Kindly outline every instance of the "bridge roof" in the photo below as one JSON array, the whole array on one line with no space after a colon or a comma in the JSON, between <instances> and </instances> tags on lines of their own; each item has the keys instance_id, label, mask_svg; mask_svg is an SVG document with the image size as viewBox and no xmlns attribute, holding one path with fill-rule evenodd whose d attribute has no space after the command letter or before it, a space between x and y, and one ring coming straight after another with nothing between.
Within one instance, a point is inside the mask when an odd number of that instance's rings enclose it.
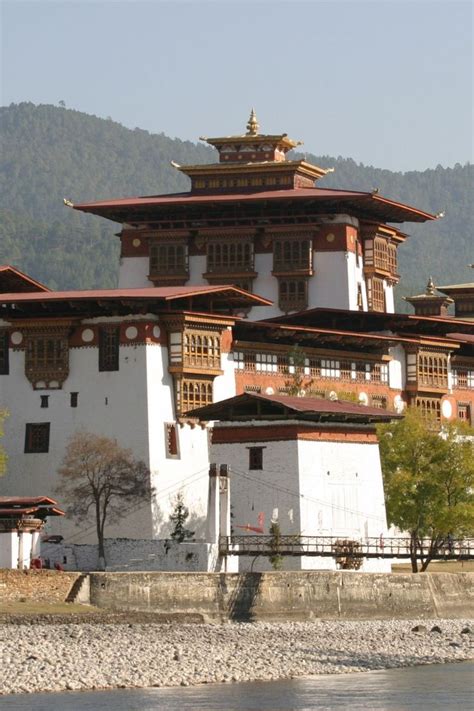
<instances>
[{"instance_id":1,"label":"bridge roof","mask_svg":"<svg viewBox=\"0 0 474 711\"><path fill-rule=\"evenodd\" d=\"M389 422L393 419L400 419L402 415L378 408L373 408L346 401L333 401L321 398L268 395L253 393L246 393L203 407L192 410L186 413L186 417L194 417L204 420L239 421L260 420L273 420L278 421L292 419L298 419L313 422L353 423L368 424Z\"/></svg>"}]
</instances>

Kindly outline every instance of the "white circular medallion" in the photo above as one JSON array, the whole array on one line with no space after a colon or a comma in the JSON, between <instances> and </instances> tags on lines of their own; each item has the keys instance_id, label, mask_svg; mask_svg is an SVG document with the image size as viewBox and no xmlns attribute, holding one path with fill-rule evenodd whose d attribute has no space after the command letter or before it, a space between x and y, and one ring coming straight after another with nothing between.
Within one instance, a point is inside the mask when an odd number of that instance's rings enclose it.
<instances>
[{"instance_id":1,"label":"white circular medallion","mask_svg":"<svg viewBox=\"0 0 474 711\"><path fill-rule=\"evenodd\" d=\"M125 335L128 340L132 340L136 338L138 334L138 329L134 326L128 326L125 331Z\"/></svg>"},{"instance_id":2,"label":"white circular medallion","mask_svg":"<svg viewBox=\"0 0 474 711\"><path fill-rule=\"evenodd\" d=\"M94 332L91 328L87 328L82 331L81 337L83 342L88 343L94 340Z\"/></svg>"},{"instance_id":3,"label":"white circular medallion","mask_svg":"<svg viewBox=\"0 0 474 711\"><path fill-rule=\"evenodd\" d=\"M448 400L444 400L441 405L441 410L442 414L445 419L451 419L453 410L451 402Z\"/></svg>"},{"instance_id":4,"label":"white circular medallion","mask_svg":"<svg viewBox=\"0 0 474 711\"><path fill-rule=\"evenodd\" d=\"M134 238L132 242L132 245L136 248L140 246L141 244L141 240L138 238Z\"/></svg>"},{"instance_id":5,"label":"white circular medallion","mask_svg":"<svg viewBox=\"0 0 474 711\"><path fill-rule=\"evenodd\" d=\"M362 392L360 392L358 398L359 404L366 406L368 405L369 399L368 395L366 393Z\"/></svg>"},{"instance_id":6,"label":"white circular medallion","mask_svg":"<svg viewBox=\"0 0 474 711\"><path fill-rule=\"evenodd\" d=\"M334 242L335 238L335 237L334 233L330 233L326 235L326 238L327 242Z\"/></svg>"},{"instance_id":7,"label":"white circular medallion","mask_svg":"<svg viewBox=\"0 0 474 711\"><path fill-rule=\"evenodd\" d=\"M159 326L155 325L153 328L153 337L157 339L161 336L160 335L161 331Z\"/></svg>"},{"instance_id":8,"label":"white circular medallion","mask_svg":"<svg viewBox=\"0 0 474 711\"><path fill-rule=\"evenodd\" d=\"M274 394L274 389L271 387L267 387L265 391L265 394L270 396Z\"/></svg>"},{"instance_id":9,"label":"white circular medallion","mask_svg":"<svg viewBox=\"0 0 474 711\"><path fill-rule=\"evenodd\" d=\"M23 339L23 337L22 333L18 331L14 331L11 335L11 340L14 345L18 345L22 343Z\"/></svg>"}]
</instances>

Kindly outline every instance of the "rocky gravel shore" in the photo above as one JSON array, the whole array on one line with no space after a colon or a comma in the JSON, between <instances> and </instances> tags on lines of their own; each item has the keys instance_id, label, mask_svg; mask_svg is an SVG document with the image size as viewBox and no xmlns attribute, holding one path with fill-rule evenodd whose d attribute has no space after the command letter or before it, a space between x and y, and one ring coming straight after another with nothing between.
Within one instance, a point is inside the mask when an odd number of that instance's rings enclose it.
<instances>
[{"instance_id":1,"label":"rocky gravel shore","mask_svg":"<svg viewBox=\"0 0 474 711\"><path fill-rule=\"evenodd\" d=\"M94 624L90 622L49 624L0 624L0 692L4 694L44 691L83 690L123 687L182 686L206 683L277 679L333 673L342 673L467 660L474 658L474 624L468 620L327 621L274 623L233 623L218 625L136 623Z\"/></svg>"}]
</instances>

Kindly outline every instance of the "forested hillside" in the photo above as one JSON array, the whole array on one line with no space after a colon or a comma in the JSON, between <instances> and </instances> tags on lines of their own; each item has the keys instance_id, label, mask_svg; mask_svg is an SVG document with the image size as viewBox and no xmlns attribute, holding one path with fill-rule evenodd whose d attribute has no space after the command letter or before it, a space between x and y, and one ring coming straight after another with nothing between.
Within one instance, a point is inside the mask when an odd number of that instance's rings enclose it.
<instances>
[{"instance_id":1,"label":"forested hillside","mask_svg":"<svg viewBox=\"0 0 474 711\"><path fill-rule=\"evenodd\" d=\"M181 163L212 162L215 152L206 146L171 139L163 134L154 135L140 129L130 130L115 122L60 107L23 103L0 109L1 164L0 171L0 263L12 263L53 288L110 287L116 284L118 257L117 225L97 217L81 215L63 206L63 196L77 202L113 197L174 192L188 189L188 179L169 165L171 160ZM465 264L474 261L474 252L472 195L474 167L470 165L401 174L357 164L350 159L308 155L307 159L323 167L335 167L335 173L323 179L323 186L361 190L378 188L381 194L431 212L446 211L446 218L431 224L402 226L412 236L401 249L400 258L402 281L398 294L413 293L423 288L430 272L438 283L471 280L472 273Z\"/></svg>"}]
</instances>

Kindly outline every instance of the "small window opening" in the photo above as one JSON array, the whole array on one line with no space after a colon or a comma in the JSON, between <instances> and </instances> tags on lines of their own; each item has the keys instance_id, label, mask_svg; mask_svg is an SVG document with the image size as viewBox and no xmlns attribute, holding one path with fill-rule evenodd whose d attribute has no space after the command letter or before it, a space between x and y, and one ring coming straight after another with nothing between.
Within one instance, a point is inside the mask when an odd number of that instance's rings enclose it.
<instances>
[{"instance_id":1,"label":"small window opening","mask_svg":"<svg viewBox=\"0 0 474 711\"><path fill-rule=\"evenodd\" d=\"M49 406L49 395L41 395L41 408L48 408Z\"/></svg>"},{"instance_id":2,"label":"small window opening","mask_svg":"<svg viewBox=\"0 0 474 711\"><path fill-rule=\"evenodd\" d=\"M263 453L264 447L249 447L249 470L263 470Z\"/></svg>"},{"instance_id":3,"label":"small window opening","mask_svg":"<svg viewBox=\"0 0 474 711\"><path fill-rule=\"evenodd\" d=\"M70 395L70 406L73 408L77 408L78 404L78 392L71 392Z\"/></svg>"}]
</instances>

